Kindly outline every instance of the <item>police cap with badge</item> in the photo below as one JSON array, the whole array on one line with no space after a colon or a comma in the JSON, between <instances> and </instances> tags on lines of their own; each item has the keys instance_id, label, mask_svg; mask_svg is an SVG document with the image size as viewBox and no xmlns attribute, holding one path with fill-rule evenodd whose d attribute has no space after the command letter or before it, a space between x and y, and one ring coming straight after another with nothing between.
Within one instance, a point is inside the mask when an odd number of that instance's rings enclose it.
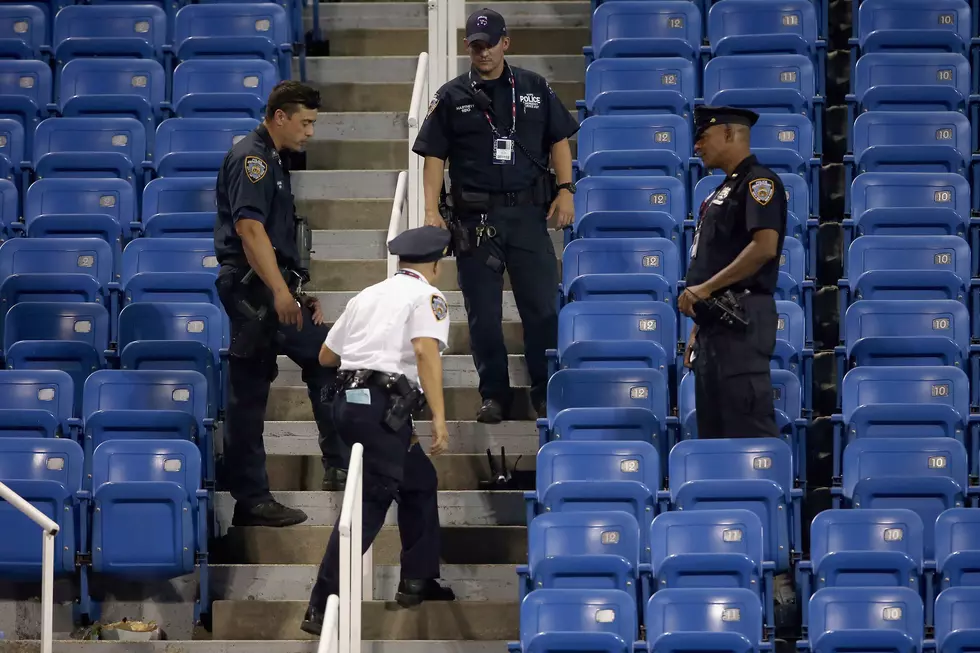
<instances>
[{"instance_id":1,"label":"police cap with badge","mask_svg":"<svg viewBox=\"0 0 980 653\"><path fill-rule=\"evenodd\" d=\"M401 261L408 263L429 263L439 261L446 255L450 242L450 234L448 230L433 226L425 226L407 230L394 238L388 243L388 249L391 254L399 257Z\"/></svg>"},{"instance_id":2,"label":"police cap with badge","mask_svg":"<svg viewBox=\"0 0 980 653\"><path fill-rule=\"evenodd\" d=\"M748 109L725 106L714 107L705 105L695 108L694 117L695 132L694 137L695 142L700 139L709 128L718 125L743 125L751 128L759 120L759 114Z\"/></svg>"}]
</instances>

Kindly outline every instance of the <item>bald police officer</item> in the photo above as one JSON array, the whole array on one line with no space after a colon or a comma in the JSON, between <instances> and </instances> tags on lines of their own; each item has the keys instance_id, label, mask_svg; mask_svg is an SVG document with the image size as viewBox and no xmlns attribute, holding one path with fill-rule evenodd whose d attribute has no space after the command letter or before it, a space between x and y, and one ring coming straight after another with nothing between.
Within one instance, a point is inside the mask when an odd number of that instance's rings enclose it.
<instances>
[{"instance_id":1,"label":"bald police officer","mask_svg":"<svg viewBox=\"0 0 980 653\"><path fill-rule=\"evenodd\" d=\"M435 581L440 575L440 529L437 500L438 481L435 469L414 436L411 413L427 403L432 413L432 454L445 453L449 439L445 418L441 353L447 348L450 320L445 296L431 283L437 278L440 259L444 256L450 240L447 230L427 226L403 232L389 243L389 251L399 257L399 271L392 277L369 287L353 298L330 332L319 354L322 365L340 368L337 395L332 405L338 431L348 447L360 442L364 448L363 507L363 548L366 552L378 534L393 500L398 502L398 525L402 543L401 578L395 600L405 608L427 600L455 600L455 594ZM328 596L339 593L339 528L335 525L324 555L301 629L319 637Z\"/></svg>"},{"instance_id":2,"label":"bald police officer","mask_svg":"<svg viewBox=\"0 0 980 653\"><path fill-rule=\"evenodd\" d=\"M776 340L777 316L774 297L787 217L787 201L784 186L777 174L760 164L750 151L750 129L759 115L746 109L702 106L695 111L695 149L707 169L722 169L726 175L719 187L701 204L686 281L687 286L678 301L680 312L695 318L694 304L729 290L734 291L749 322L747 330L739 331L721 323L698 324L698 318L689 338L684 361L695 373L698 438L716 438L778 436L773 406L770 363Z\"/></svg>"},{"instance_id":3,"label":"bald police officer","mask_svg":"<svg viewBox=\"0 0 980 653\"><path fill-rule=\"evenodd\" d=\"M504 58L511 42L502 15L484 8L467 18L466 43L472 69L445 84L434 96L412 151L425 157L423 177L426 224L445 227L439 208L446 159L449 163L453 210L460 223L454 227L458 281L465 300L473 357L480 379L479 388L483 403L476 419L493 424L507 417L512 402L507 355L502 326L503 270L508 270L523 328L525 356L531 383L531 401L539 416L543 416L548 377L545 350L556 347L557 333L556 291L558 280L556 256L546 222L554 216L558 227L569 226L574 220L572 158L568 140L580 128L542 76L508 64ZM554 168L556 179L550 175L549 164Z\"/></svg>"},{"instance_id":4,"label":"bald police officer","mask_svg":"<svg viewBox=\"0 0 980 653\"><path fill-rule=\"evenodd\" d=\"M334 431L328 407L321 402L321 394L332 385L336 371L318 365L319 349L328 329L317 299L299 294L301 283L309 278L297 242L297 221L289 174L279 150L300 151L313 133L320 103L319 92L298 82L286 81L277 84L268 97L264 122L229 150L219 171L216 186L217 216L214 233L215 251L220 267L215 286L231 323L227 408L221 481L236 501L233 523L239 526L290 526L307 520L305 512L279 504L270 493L263 439L263 428L270 387L277 374L277 354L285 354L301 368L319 430L328 479L345 475L349 453Z\"/></svg>"}]
</instances>

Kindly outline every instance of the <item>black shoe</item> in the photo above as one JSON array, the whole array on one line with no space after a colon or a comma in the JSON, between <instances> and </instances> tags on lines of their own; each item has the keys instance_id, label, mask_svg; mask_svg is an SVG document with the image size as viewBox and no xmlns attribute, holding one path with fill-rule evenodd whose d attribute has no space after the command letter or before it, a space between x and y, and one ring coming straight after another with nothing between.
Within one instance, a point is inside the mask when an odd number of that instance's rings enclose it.
<instances>
[{"instance_id":1,"label":"black shoe","mask_svg":"<svg viewBox=\"0 0 980 653\"><path fill-rule=\"evenodd\" d=\"M483 403L477 415L476 420L481 423L490 424L497 424L503 421L503 406L499 401L492 399L486 399Z\"/></svg>"},{"instance_id":2,"label":"black shoe","mask_svg":"<svg viewBox=\"0 0 980 653\"><path fill-rule=\"evenodd\" d=\"M425 601L456 601L455 592L450 588L441 586L436 580L429 579L427 580L401 580L398 589L395 599L399 606L406 608L416 606Z\"/></svg>"},{"instance_id":3,"label":"black shoe","mask_svg":"<svg viewBox=\"0 0 980 653\"><path fill-rule=\"evenodd\" d=\"M344 491L346 486L347 474L347 470L331 468L325 472L321 487L322 491Z\"/></svg>"},{"instance_id":4,"label":"black shoe","mask_svg":"<svg viewBox=\"0 0 980 653\"><path fill-rule=\"evenodd\" d=\"M240 504L236 504L232 524L234 526L250 526L283 527L300 524L308 520L308 516L302 510L286 507L274 500L268 500L253 506L249 509L240 508Z\"/></svg>"},{"instance_id":5,"label":"black shoe","mask_svg":"<svg viewBox=\"0 0 980 653\"><path fill-rule=\"evenodd\" d=\"M300 626L301 630L316 637L320 637L323 626L323 621L324 617L323 613L317 610L313 606L309 606L306 612L303 620Z\"/></svg>"}]
</instances>

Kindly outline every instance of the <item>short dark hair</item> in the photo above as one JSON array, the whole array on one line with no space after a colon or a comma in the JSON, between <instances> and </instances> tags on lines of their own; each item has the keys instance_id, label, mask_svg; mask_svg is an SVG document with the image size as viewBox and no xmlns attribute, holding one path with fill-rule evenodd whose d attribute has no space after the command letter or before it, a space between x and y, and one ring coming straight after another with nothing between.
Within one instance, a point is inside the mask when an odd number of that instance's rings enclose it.
<instances>
[{"instance_id":1,"label":"short dark hair","mask_svg":"<svg viewBox=\"0 0 980 653\"><path fill-rule=\"evenodd\" d=\"M273 118L277 110L282 110L289 116L295 113L300 105L307 109L319 110L321 106L320 92L315 89L300 82L287 80L279 82L273 89L268 98L265 117L268 121Z\"/></svg>"}]
</instances>

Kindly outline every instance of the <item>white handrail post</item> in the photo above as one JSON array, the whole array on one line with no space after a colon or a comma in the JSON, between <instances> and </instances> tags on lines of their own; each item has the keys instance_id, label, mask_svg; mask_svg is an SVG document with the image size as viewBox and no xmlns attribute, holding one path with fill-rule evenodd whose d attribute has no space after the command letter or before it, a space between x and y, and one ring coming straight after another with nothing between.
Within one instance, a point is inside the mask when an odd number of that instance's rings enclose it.
<instances>
[{"instance_id":1,"label":"white handrail post","mask_svg":"<svg viewBox=\"0 0 980 653\"><path fill-rule=\"evenodd\" d=\"M420 127L425 118L423 111L429 96L429 69L431 58L427 52L421 52L419 56L413 86L413 91L408 116L408 182L407 189L408 201L407 228L414 228L422 225L424 213L424 198L421 192L423 160L412 151ZM396 191L396 202L401 197Z\"/></svg>"},{"instance_id":2,"label":"white handrail post","mask_svg":"<svg viewBox=\"0 0 980 653\"><path fill-rule=\"evenodd\" d=\"M386 245L401 232L405 222L405 195L409 177L409 173L402 171L397 175L396 190L393 200L386 240ZM387 272L389 277L395 274L397 266L397 257L389 253L387 256Z\"/></svg>"},{"instance_id":3,"label":"white handrail post","mask_svg":"<svg viewBox=\"0 0 980 653\"><path fill-rule=\"evenodd\" d=\"M324 620L317 649L317 653L338 653L339 635L339 605L340 601L337 595L333 594L328 597L327 605L324 616Z\"/></svg>"},{"instance_id":4,"label":"white handrail post","mask_svg":"<svg viewBox=\"0 0 980 653\"><path fill-rule=\"evenodd\" d=\"M363 444L355 443L351 450L347 483L344 493L341 513L338 525L340 532L340 653L360 653L361 639L362 582L363 567L362 544L363 523L362 519L363 485Z\"/></svg>"},{"instance_id":5,"label":"white handrail post","mask_svg":"<svg viewBox=\"0 0 980 653\"><path fill-rule=\"evenodd\" d=\"M363 551L362 547L363 527L363 450L358 453L360 465L355 478L355 484L353 490L353 527L351 531L351 547L352 553L351 564L351 592L349 597L352 607L350 629L350 653L361 653L361 636L362 632L361 619L363 595Z\"/></svg>"},{"instance_id":6,"label":"white handrail post","mask_svg":"<svg viewBox=\"0 0 980 653\"><path fill-rule=\"evenodd\" d=\"M458 29L465 27L465 0L446 0L449 9L447 37L446 59L447 73L446 81L455 78L458 74Z\"/></svg>"}]
</instances>

